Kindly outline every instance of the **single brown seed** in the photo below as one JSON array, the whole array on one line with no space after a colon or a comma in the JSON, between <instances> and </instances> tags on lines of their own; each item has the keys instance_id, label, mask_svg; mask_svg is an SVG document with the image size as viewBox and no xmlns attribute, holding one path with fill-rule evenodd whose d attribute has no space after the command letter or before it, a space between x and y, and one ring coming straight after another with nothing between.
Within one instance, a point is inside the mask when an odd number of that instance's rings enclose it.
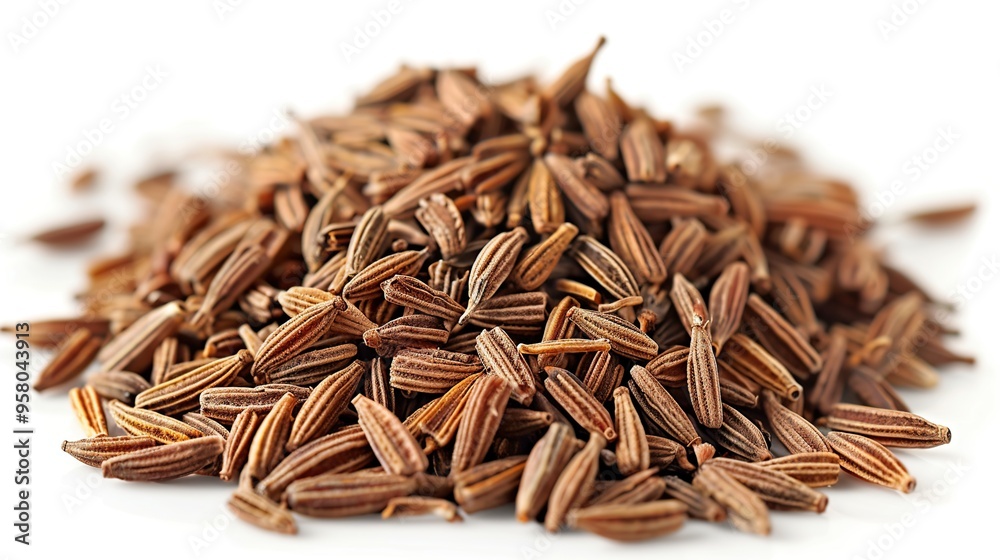
<instances>
[{"instance_id":1,"label":"single brown seed","mask_svg":"<svg viewBox=\"0 0 1000 560\"><path fill-rule=\"evenodd\" d=\"M288 506L293 511L310 517L331 518L346 517L378 512L384 509L392 498L407 496L417 489L418 483L415 478L385 473L351 473L322 475L295 481L289 485L286 493Z\"/></svg>"},{"instance_id":2,"label":"single brown seed","mask_svg":"<svg viewBox=\"0 0 1000 560\"><path fill-rule=\"evenodd\" d=\"M650 462L650 453L645 431L640 417L633 404L628 388L624 387L619 387L614 390L615 420L615 428L619 437L615 450L618 468L622 474L628 476L649 468Z\"/></svg>"},{"instance_id":3,"label":"single brown seed","mask_svg":"<svg viewBox=\"0 0 1000 560\"><path fill-rule=\"evenodd\" d=\"M459 325L463 325L468 319L472 312L485 300L493 296L510 274L515 264L521 248L527 240L528 236L524 228L519 227L509 232L501 233L489 241L480 251L474 262L470 271L469 282L468 301L465 312L461 315L458 321Z\"/></svg>"},{"instance_id":4,"label":"single brown seed","mask_svg":"<svg viewBox=\"0 0 1000 560\"><path fill-rule=\"evenodd\" d=\"M457 431L451 465L452 472L458 473L474 467L482 462L488 451L502 420L508 401L511 396L511 388L508 381L498 376L488 375L480 378L472 385Z\"/></svg>"},{"instance_id":5,"label":"single brown seed","mask_svg":"<svg viewBox=\"0 0 1000 560\"><path fill-rule=\"evenodd\" d=\"M102 436L70 442L65 440L62 444L61 449L70 455L86 465L99 468L104 461L113 457L126 454L143 449L151 448L157 446L157 441L149 437L128 435L114 437Z\"/></svg>"},{"instance_id":6,"label":"single brown seed","mask_svg":"<svg viewBox=\"0 0 1000 560\"><path fill-rule=\"evenodd\" d=\"M609 341L612 351L626 357L641 360L649 360L656 356L658 348L656 342L632 324L615 315L590 311L575 306L567 312L567 317L581 330L589 336L596 339L605 339Z\"/></svg>"},{"instance_id":7,"label":"single brown seed","mask_svg":"<svg viewBox=\"0 0 1000 560\"><path fill-rule=\"evenodd\" d=\"M851 474L863 480L898 490L904 493L912 492L917 483L893 453L877 442L863 436L839 432L830 432L827 436L827 440L835 453L840 457L841 468Z\"/></svg>"},{"instance_id":8,"label":"single brown seed","mask_svg":"<svg viewBox=\"0 0 1000 560\"><path fill-rule=\"evenodd\" d=\"M647 540L675 532L681 528L687 518L687 505L677 500L659 500L647 503L623 505L617 504L588 506L570 513L568 517L568 526L583 529L613 540L628 542Z\"/></svg>"},{"instance_id":9,"label":"single brown seed","mask_svg":"<svg viewBox=\"0 0 1000 560\"><path fill-rule=\"evenodd\" d=\"M701 443L701 438L695 429L693 424L678 402L659 383L646 369L639 366L633 366L630 372L631 379L628 384L633 396L651 423L671 436L688 446Z\"/></svg>"},{"instance_id":10,"label":"single brown seed","mask_svg":"<svg viewBox=\"0 0 1000 560\"><path fill-rule=\"evenodd\" d=\"M130 481L159 481L175 479L192 474L216 460L223 451L224 441L220 436L208 436L134 451L106 459L101 464L102 475L106 478L114 478Z\"/></svg>"},{"instance_id":11,"label":"single brown seed","mask_svg":"<svg viewBox=\"0 0 1000 560\"><path fill-rule=\"evenodd\" d=\"M687 381L688 391L695 414L701 424L709 428L720 428L723 423L722 399L718 368L711 338L708 329L708 325L700 315L696 314L692 322L691 343L687 364Z\"/></svg>"},{"instance_id":12,"label":"single brown seed","mask_svg":"<svg viewBox=\"0 0 1000 560\"><path fill-rule=\"evenodd\" d=\"M105 220L99 218L46 230L33 235L30 240L40 243L52 246L60 247L87 242L103 229L106 224Z\"/></svg>"},{"instance_id":13,"label":"single brown seed","mask_svg":"<svg viewBox=\"0 0 1000 560\"><path fill-rule=\"evenodd\" d=\"M831 486L837 483L840 472L839 457L833 452L811 452L810 453L794 454L758 463L757 465L780 472L802 482L808 486L814 488Z\"/></svg>"},{"instance_id":14,"label":"single brown seed","mask_svg":"<svg viewBox=\"0 0 1000 560\"><path fill-rule=\"evenodd\" d=\"M545 505L558 478L577 449L577 442L570 427L563 423L553 423L544 436L535 444L527 458L517 491L515 503L516 518L521 522L526 522L537 517Z\"/></svg>"},{"instance_id":15,"label":"single brown seed","mask_svg":"<svg viewBox=\"0 0 1000 560\"><path fill-rule=\"evenodd\" d=\"M366 369L362 362L356 360L345 368L328 376L316 386L303 403L291 427L286 448L291 451L318 437L327 433L347 407Z\"/></svg>"},{"instance_id":16,"label":"single brown seed","mask_svg":"<svg viewBox=\"0 0 1000 560\"><path fill-rule=\"evenodd\" d=\"M949 428L935 424L909 412L876 408L851 404L841 403L833 406L825 421L826 425L835 430L863 435L886 446L893 447L905 447L926 448L951 443L951 432Z\"/></svg>"},{"instance_id":17,"label":"single brown seed","mask_svg":"<svg viewBox=\"0 0 1000 560\"><path fill-rule=\"evenodd\" d=\"M472 468L453 475L455 499L465 512L470 514L513 502L525 467L526 456L518 455L480 464Z\"/></svg>"},{"instance_id":18,"label":"single brown seed","mask_svg":"<svg viewBox=\"0 0 1000 560\"><path fill-rule=\"evenodd\" d=\"M250 490L239 488L231 497L227 505L236 516L245 521L263 529L286 534L296 534L298 530L294 519L288 511L283 507L265 497Z\"/></svg>"},{"instance_id":19,"label":"single brown seed","mask_svg":"<svg viewBox=\"0 0 1000 560\"><path fill-rule=\"evenodd\" d=\"M488 374L496 376L505 381L510 388L512 398L526 406L530 403L535 393L535 379L527 364L513 341L501 327L497 327L491 330L485 330L476 337L476 349L483 366Z\"/></svg>"},{"instance_id":20,"label":"single brown seed","mask_svg":"<svg viewBox=\"0 0 1000 560\"><path fill-rule=\"evenodd\" d=\"M435 515L449 522L459 522L464 521L458 512L455 504L444 499L418 496L394 498L390 500L381 515L384 520L395 517L406 517L428 515Z\"/></svg>"},{"instance_id":21,"label":"single brown seed","mask_svg":"<svg viewBox=\"0 0 1000 560\"><path fill-rule=\"evenodd\" d=\"M603 436L595 432L591 432L590 437L584 448L570 459L565 468L556 481L549 498L548 509L545 516L544 525L547 531L554 532L558 530L565 520L568 513L585 503L594 491L594 480L598 471L600 451L604 448L607 442Z\"/></svg>"},{"instance_id":22,"label":"single brown seed","mask_svg":"<svg viewBox=\"0 0 1000 560\"><path fill-rule=\"evenodd\" d=\"M82 388L74 388L69 391L70 404L87 438L108 435L108 428L100 398L94 388L90 386Z\"/></svg>"},{"instance_id":23,"label":"single brown seed","mask_svg":"<svg viewBox=\"0 0 1000 560\"><path fill-rule=\"evenodd\" d=\"M829 445L818 429L800 415L782 405L772 391L764 390L762 396L765 411L768 421L778 438L790 453L831 452Z\"/></svg>"},{"instance_id":24,"label":"single brown seed","mask_svg":"<svg viewBox=\"0 0 1000 560\"><path fill-rule=\"evenodd\" d=\"M799 509L812 511L819 513L825 511L828 501L827 497L799 481L785 474L756 464L725 458L717 458L711 460L708 464L719 467L745 486L756 493L766 502L773 507L784 509Z\"/></svg>"},{"instance_id":25,"label":"single brown seed","mask_svg":"<svg viewBox=\"0 0 1000 560\"><path fill-rule=\"evenodd\" d=\"M361 395L357 395L352 401L358 413L359 422L370 445L383 468L389 473L407 476L427 469L428 462L419 445L413 437L393 414L383 406Z\"/></svg>"},{"instance_id":26,"label":"single brown seed","mask_svg":"<svg viewBox=\"0 0 1000 560\"><path fill-rule=\"evenodd\" d=\"M548 366L545 370L547 377L544 382L545 388L551 396L574 421L587 431L600 434L608 441L614 441L617 437L613 421L610 415L600 402L591 395L581 381L567 370Z\"/></svg>"},{"instance_id":27,"label":"single brown seed","mask_svg":"<svg viewBox=\"0 0 1000 560\"><path fill-rule=\"evenodd\" d=\"M135 399L135 406L169 415L175 415L199 408L199 396L204 390L218 386L227 386L248 365L254 360L253 356L248 350L241 350L234 356L221 358L185 374L149 388L137 395Z\"/></svg>"},{"instance_id":28,"label":"single brown seed","mask_svg":"<svg viewBox=\"0 0 1000 560\"><path fill-rule=\"evenodd\" d=\"M737 529L746 532L761 535L770 535L771 527L768 511L765 502L753 492L721 468L711 465L705 465L700 468L698 473L693 480L693 486L709 495L713 499L726 508L730 518Z\"/></svg>"},{"instance_id":29,"label":"single brown seed","mask_svg":"<svg viewBox=\"0 0 1000 560\"><path fill-rule=\"evenodd\" d=\"M317 341L325 334L336 319L339 311L346 307L339 297L318 303L304 310L279 327L266 338L254 358L251 373L258 383L264 383L266 374L290 360Z\"/></svg>"},{"instance_id":30,"label":"single brown seed","mask_svg":"<svg viewBox=\"0 0 1000 560\"><path fill-rule=\"evenodd\" d=\"M108 405L115 423L127 433L136 436L146 436L165 444L179 442L201 437L203 434L198 430L178 420L153 411L130 407L118 401L113 401Z\"/></svg>"},{"instance_id":31,"label":"single brown seed","mask_svg":"<svg viewBox=\"0 0 1000 560\"><path fill-rule=\"evenodd\" d=\"M692 485L675 476L667 476L662 479L665 485L664 495L680 501L686 504L688 508L687 513L691 517L717 523L725 520L727 516L725 508L705 493Z\"/></svg>"},{"instance_id":32,"label":"single brown seed","mask_svg":"<svg viewBox=\"0 0 1000 560\"><path fill-rule=\"evenodd\" d=\"M82 328L76 330L63 342L55 356L47 363L45 367L38 375L33 386L36 391L43 391L69 381L82 373L100 352L102 341L88 330Z\"/></svg>"},{"instance_id":33,"label":"single brown seed","mask_svg":"<svg viewBox=\"0 0 1000 560\"><path fill-rule=\"evenodd\" d=\"M253 438L250 446L245 469L245 473L254 481L258 481L267 476L285 455L285 450L293 420L293 410L298 404L298 398L287 392L273 407L262 420Z\"/></svg>"}]
</instances>

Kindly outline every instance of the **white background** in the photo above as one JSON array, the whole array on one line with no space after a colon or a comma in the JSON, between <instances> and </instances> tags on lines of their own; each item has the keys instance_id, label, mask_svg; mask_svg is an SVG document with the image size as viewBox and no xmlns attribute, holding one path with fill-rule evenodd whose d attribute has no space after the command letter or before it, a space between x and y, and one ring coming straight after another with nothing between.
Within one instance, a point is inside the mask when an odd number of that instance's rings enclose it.
<instances>
[{"instance_id":1,"label":"white background","mask_svg":"<svg viewBox=\"0 0 1000 560\"><path fill-rule=\"evenodd\" d=\"M891 261L919 275L937 296L950 298L959 284L975 288L954 322L965 332L958 346L979 355L979 366L948 369L933 392L903 391L915 411L953 428L952 446L899 454L918 479L917 495L907 497L845 478L834 490L826 514L775 513L771 538L748 537L727 527L693 522L671 537L627 547L581 533L545 537L537 526L516 524L509 509L473 515L461 526L428 521L384 522L374 517L337 521L302 520L297 538L279 537L227 519L223 505L230 488L209 479L135 485L105 480L59 451L61 440L80 438L63 391L35 398L33 413L31 549L13 543L14 463L10 437L4 439L0 517L4 549L13 557L169 557L293 556L354 557L623 558L738 556L744 558L919 558L990 555L996 531L997 282L980 263L998 255L997 142L1000 65L996 2L930 2L877 1L805 2L789 0L682 2L516 1L486 3L401 0L396 14L349 60L342 48L390 2L270 2L247 0L220 14L221 2L66 2L53 17L40 16L44 2L6 0L0 10L2 76L0 244L0 320L4 323L71 314L85 261L113 249L137 207L126 186L144 171L197 149L219 145L236 146L266 129L276 110L292 109L306 115L347 109L352 99L401 63L480 65L483 75L499 80L534 71L550 79L605 34L609 41L592 69L591 86L597 90L609 74L628 99L648 104L658 115L682 119L703 101L723 101L751 132L802 146L816 165L865 191L887 224L880 234ZM105 172L95 195L74 198L52 168L104 118L114 126L84 162ZM112 225L96 245L74 253L38 249L23 241L33 231L94 214L106 216ZM981 210L968 225L927 234L898 223L908 210L968 199L979 201ZM918 178L906 171L907 161L931 146L941 129L958 137ZM814 87L831 94L786 140L780 119L808 101ZM115 100L141 83L149 67L166 77L126 114ZM3 376L0 421L6 433L13 428L13 375ZM13 374L13 341L0 338L0 370ZM701 51L686 51L707 23L718 36L701 35ZM895 180L902 182L902 194L885 200ZM676 54L694 55L680 69ZM729 9L726 24L711 23ZM34 32L23 18L43 23ZM196 551L193 538L208 546Z\"/></svg>"}]
</instances>

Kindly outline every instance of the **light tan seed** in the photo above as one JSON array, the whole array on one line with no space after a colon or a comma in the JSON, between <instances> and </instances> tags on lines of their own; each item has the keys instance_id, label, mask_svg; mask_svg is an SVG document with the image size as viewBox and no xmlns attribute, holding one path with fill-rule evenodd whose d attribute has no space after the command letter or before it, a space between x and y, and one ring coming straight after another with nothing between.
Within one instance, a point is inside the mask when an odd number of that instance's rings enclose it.
<instances>
[{"instance_id":1,"label":"light tan seed","mask_svg":"<svg viewBox=\"0 0 1000 560\"><path fill-rule=\"evenodd\" d=\"M459 514L455 504L443 499L418 496L392 498L380 515L385 519L396 517L407 517L429 515L435 515L449 522L460 522L464 520Z\"/></svg>"},{"instance_id":2,"label":"light tan seed","mask_svg":"<svg viewBox=\"0 0 1000 560\"><path fill-rule=\"evenodd\" d=\"M607 352L611 350L610 342L606 339L562 339L529 344L517 344L517 350L522 354L532 355L553 354L599 352Z\"/></svg>"},{"instance_id":3,"label":"light tan seed","mask_svg":"<svg viewBox=\"0 0 1000 560\"><path fill-rule=\"evenodd\" d=\"M619 437L615 450L616 458L619 471L624 475L628 476L649 468L650 462L650 453L645 431L638 413L633 404L628 388L624 387L619 387L614 390L615 420L615 428Z\"/></svg>"},{"instance_id":4,"label":"light tan seed","mask_svg":"<svg viewBox=\"0 0 1000 560\"><path fill-rule=\"evenodd\" d=\"M69 398L71 406L79 423L84 431L85 437L90 438L102 435L107 436L109 431L99 395L93 387L87 386L83 388L74 388L69 391Z\"/></svg>"},{"instance_id":5,"label":"light tan seed","mask_svg":"<svg viewBox=\"0 0 1000 560\"><path fill-rule=\"evenodd\" d=\"M178 420L153 411L130 407L118 401L113 401L108 405L115 423L127 433L136 436L145 436L150 437L159 442L167 444L201 437L202 433L196 429Z\"/></svg>"}]
</instances>

